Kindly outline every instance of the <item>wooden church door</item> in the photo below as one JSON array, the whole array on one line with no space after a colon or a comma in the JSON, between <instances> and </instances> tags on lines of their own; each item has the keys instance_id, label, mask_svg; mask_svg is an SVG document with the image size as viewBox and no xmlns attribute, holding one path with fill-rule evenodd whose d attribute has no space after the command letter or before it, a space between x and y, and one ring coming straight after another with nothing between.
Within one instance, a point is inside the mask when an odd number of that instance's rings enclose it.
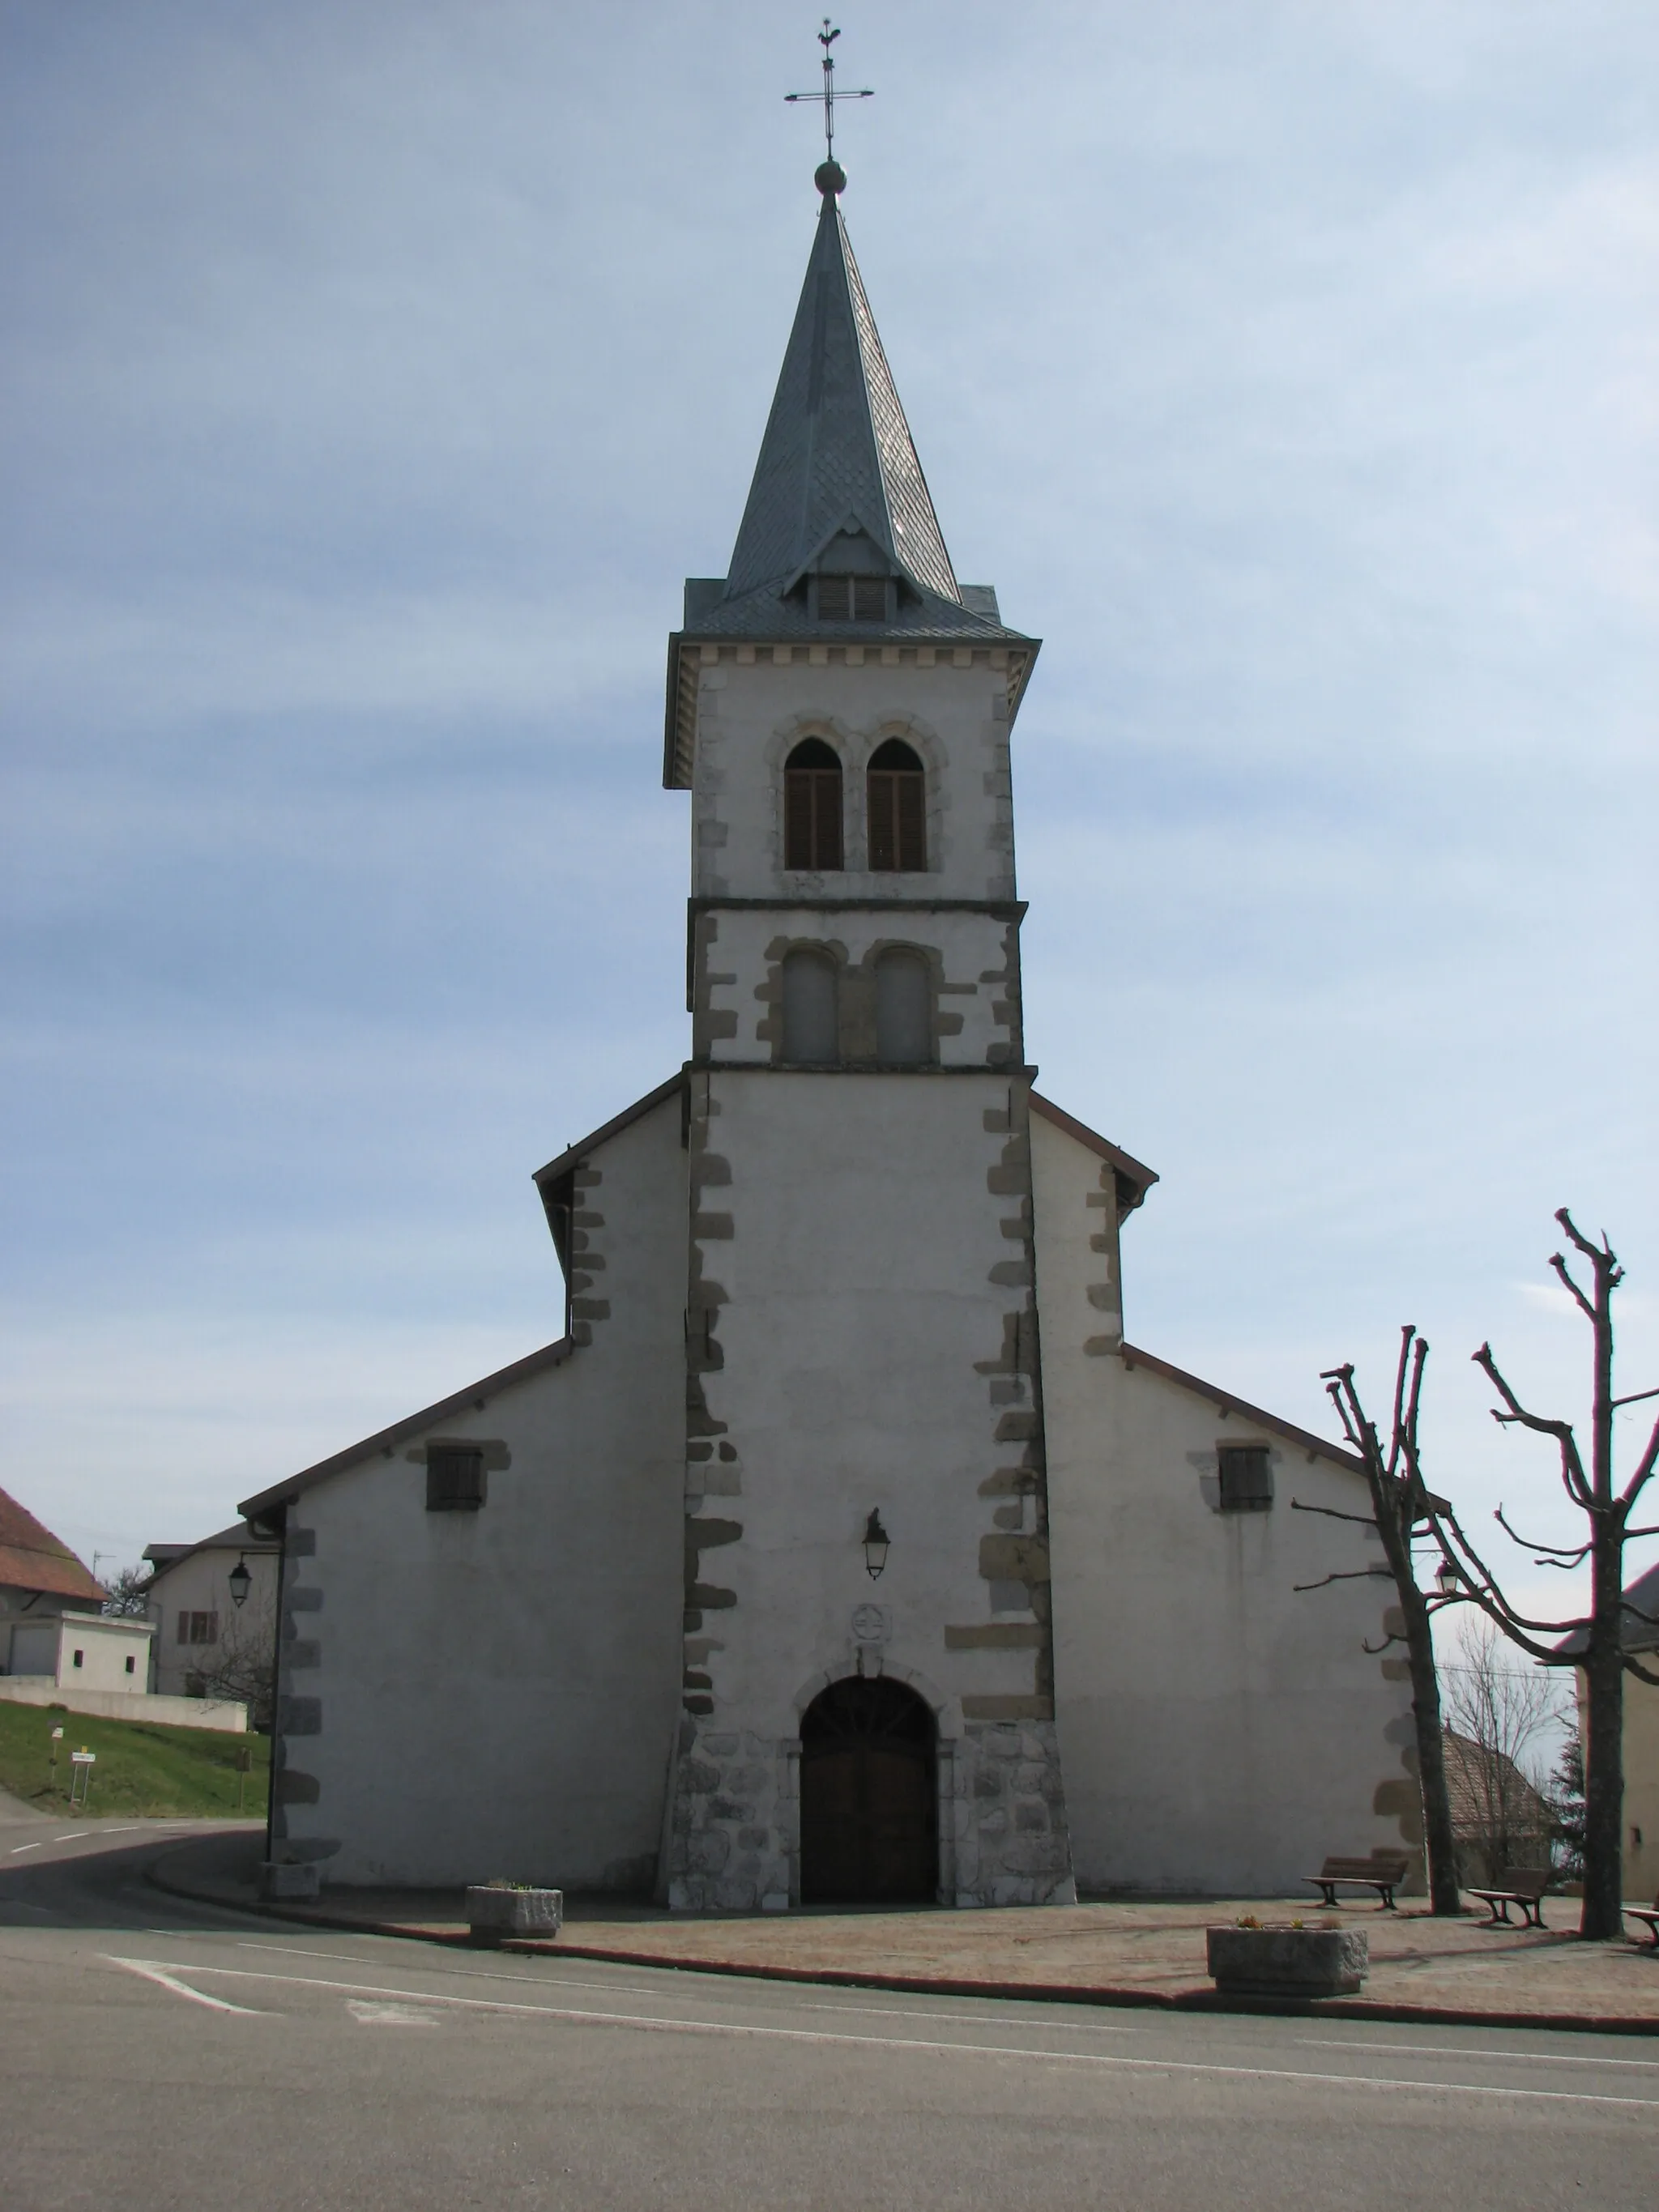
<instances>
[{"instance_id":1,"label":"wooden church door","mask_svg":"<svg viewBox=\"0 0 1659 2212\"><path fill-rule=\"evenodd\" d=\"M883 1679L849 1678L830 1686L813 1702L802 1719L800 1783L802 1901L805 1903L916 1901L935 1898L938 1881L936 1745L933 1715L922 1699L903 1685Z\"/></svg>"}]
</instances>

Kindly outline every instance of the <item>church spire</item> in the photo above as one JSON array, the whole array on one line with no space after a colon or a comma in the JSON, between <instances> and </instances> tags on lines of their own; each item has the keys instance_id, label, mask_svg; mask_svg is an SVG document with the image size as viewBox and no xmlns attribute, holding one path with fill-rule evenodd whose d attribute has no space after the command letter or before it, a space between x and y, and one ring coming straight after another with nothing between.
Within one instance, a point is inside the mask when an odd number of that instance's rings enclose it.
<instances>
[{"instance_id":1,"label":"church spire","mask_svg":"<svg viewBox=\"0 0 1659 2212\"><path fill-rule=\"evenodd\" d=\"M961 606L962 597L838 206L846 175L831 158L817 173L823 203L805 279L726 585L727 600L768 586L779 593L789 588L839 532L860 531L919 593Z\"/></svg>"}]
</instances>

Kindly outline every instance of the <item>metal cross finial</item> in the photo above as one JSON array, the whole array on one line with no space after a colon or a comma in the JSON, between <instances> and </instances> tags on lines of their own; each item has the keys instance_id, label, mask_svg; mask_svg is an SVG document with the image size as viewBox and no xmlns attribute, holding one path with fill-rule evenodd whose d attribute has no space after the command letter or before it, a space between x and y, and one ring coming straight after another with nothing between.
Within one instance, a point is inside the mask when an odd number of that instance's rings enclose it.
<instances>
[{"instance_id":1,"label":"metal cross finial","mask_svg":"<svg viewBox=\"0 0 1659 2212\"><path fill-rule=\"evenodd\" d=\"M830 18L826 16L817 37L823 52L823 82L822 91L793 93L784 96L788 102L811 101L823 105L827 161L833 162L834 109L837 100L865 99L874 96L872 89L837 89L834 83L835 64L831 53L832 43L842 35L838 27L832 27Z\"/></svg>"}]
</instances>

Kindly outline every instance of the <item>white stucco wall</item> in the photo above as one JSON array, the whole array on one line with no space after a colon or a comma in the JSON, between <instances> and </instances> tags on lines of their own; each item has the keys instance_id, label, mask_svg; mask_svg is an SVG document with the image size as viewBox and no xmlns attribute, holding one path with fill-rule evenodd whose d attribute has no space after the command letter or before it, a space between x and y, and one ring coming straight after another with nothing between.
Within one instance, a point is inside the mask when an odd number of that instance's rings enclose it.
<instances>
[{"instance_id":1,"label":"white stucco wall","mask_svg":"<svg viewBox=\"0 0 1659 2212\"><path fill-rule=\"evenodd\" d=\"M15 1624L10 1631L9 1672L88 1692L143 1694L148 1684L150 1627L137 1620L70 1613L46 1622Z\"/></svg>"},{"instance_id":2,"label":"white stucco wall","mask_svg":"<svg viewBox=\"0 0 1659 2212\"><path fill-rule=\"evenodd\" d=\"M677 1094L596 1151L575 1194L608 1307L568 1359L438 1425L433 1434L486 1443L488 1501L477 1513L425 1510L425 1436L412 1436L308 1489L289 1510L291 1556L286 1560L278 1855L322 1857L325 1881L343 1883L451 1883L504 1876L580 1888L648 1887L658 1847L680 1669L686 1176Z\"/></svg>"},{"instance_id":3,"label":"white stucco wall","mask_svg":"<svg viewBox=\"0 0 1659 2212\"><path fill-rule=\"evenodd\" d=\"M1008 767L1008 655L1003 649L837 646L710 647L700 677L693 807L694 896L854 899L895 896L948 899L1011 898L1014 894L1012 830ZM842 758L846 805L845 870L823 875L783 870L781 769L789 749L807 735L823 738ZM926 880L868 870L864 773L872 752L889 737L900 737L919 754L927 772L929 866Z\"/></svg>"},{"instance_id":4,"label":"white stucco wall","mask_svg":"<svg viewBox=\"0 0 1659 2212\"><path fill-rule=\"evenodd\" d=\"M1291 1895L1325 1855L1419 1840L1407 1689L1398 1650L1379 1658L1360 1647L1381 1643L1391 1585L1364 1580L1298 1594L1291 1585L1381 1560L1380 1543L1363 1530L1291 1510L1291 1499L1365 1512L1364 1478L1228 1407L1224 1393L1182 1385L1123 1359L1111 1167L1069 1134L1033 1114L1032 1144L1054 1578L1055 1698L1079 1886ZM1220 1441L1268 1445L1276 1500L1267 1512L1215 1511L1216 1448Z\"/></svg>"},{"instance_id":5,"label":"white stucco wall","mask_svg":"<svg viewBox=\"0 0 1659 2212\"><path fill-rule=\"evenodd\" d=\"M716 1708L772 1737L795 1734L801 1686L848 1671L856 1656L854 1610L873 1601L885 1615L887 1665L924 1675L946 1695L1033 1696L1035 1654L1030 1650L945 1650L945 1626L989 1620L979 1540L994 1524L981 1486L1012 1453L996 1439L1001 1414L981 1364L995 1362L1024 1288L993 1279L1012 1255L1001 1222L1018 1204L987 1188L1007 1137L985 1128L987 1111L1006 1115L1008 1085L994 1077L744 1075L714 1078L710 1139L732 1170L718 1200L732 1212L732 1236L705 1247L705 1262L724 1294L717 1318L722 1366L703 1380L710 1414L723 1424L737 1456L709 1470L726 1495L706 1497L706 1508L742 1522L741 1540L704 1554L703 1578L734 1589L736 1607L704 1622ZM878 1508L893 1544L881 1582L869 1580L860 1540L870 1510Z\"/></svg>"}]
</instances>

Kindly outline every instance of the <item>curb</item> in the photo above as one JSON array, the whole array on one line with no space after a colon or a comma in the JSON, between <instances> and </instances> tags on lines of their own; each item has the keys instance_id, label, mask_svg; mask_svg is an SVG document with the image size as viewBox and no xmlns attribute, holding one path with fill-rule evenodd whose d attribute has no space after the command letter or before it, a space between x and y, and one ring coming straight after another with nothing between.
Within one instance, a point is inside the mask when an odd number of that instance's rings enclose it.
<instances>
[{"instance_id":1,"label":"curb","mask_svg":"<svg viewBox=\"0 0 1659 2212\"><path fill-rule=\"evenodd\" d=\"M1359 1998L1265 2000L1227 1997L1210 1989L1177 1992L1068 1984L1007 1983L959 1977L890 1974L873 1971L738 1963L564 1942L508 1941L495 1948L520 1955L569 1958L650 1969L800 1984L1129 2009L1531 2029L1630 2036L1659 2037L1659 2014L1644 2018L1404 2004ZM164 1858L145 1867L145 1879L163 1893L294 1924L471 1950L467 1934L235 1899L164 1876Z\"/></svg>"}]
</instances>

